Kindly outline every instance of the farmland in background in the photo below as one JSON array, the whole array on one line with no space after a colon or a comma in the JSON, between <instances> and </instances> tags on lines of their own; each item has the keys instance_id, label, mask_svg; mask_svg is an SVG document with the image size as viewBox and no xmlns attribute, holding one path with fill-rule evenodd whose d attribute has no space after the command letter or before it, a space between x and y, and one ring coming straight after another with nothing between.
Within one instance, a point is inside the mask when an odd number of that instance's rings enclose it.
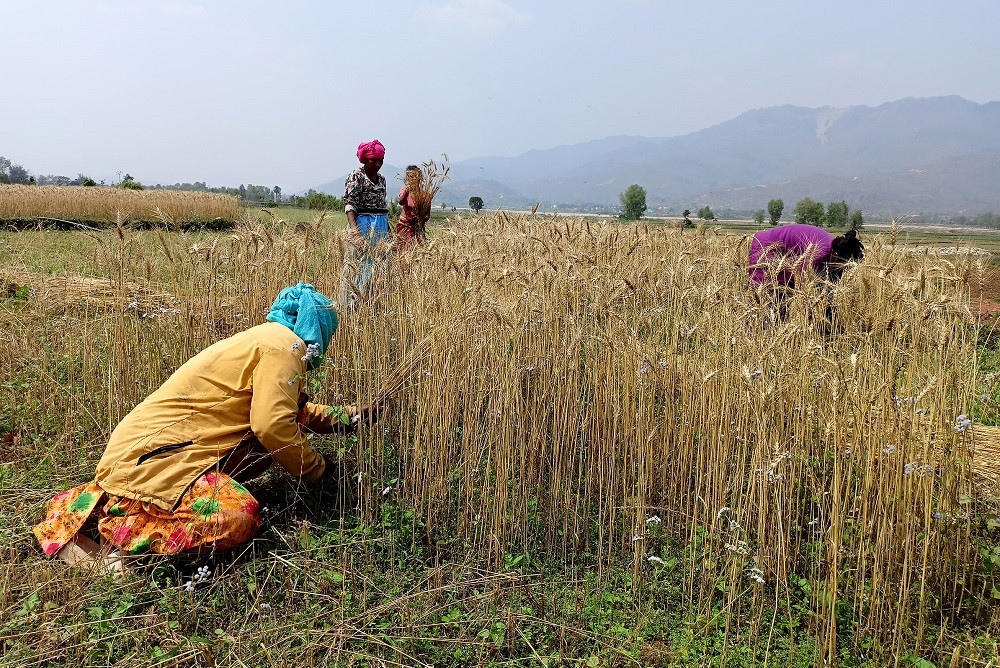
<instances>
[{"instance_id":1,"label":"farmland in background","mask_svg":"<svg viewBox=\"0 0 1000 668\"><path fill-rule=\"evenodd\" d=\"M158 225L175 228L210 225L225 226L234 222L242 214L243 208L236 197L214 193L153 190L134 190L122 188L97 186L91 187L7 185L0 184L0 219L4 224L46 222L50 219L90 224L97 227L113 226L118 222L135 226Z\"/></svg>"},{"instance_id":2,"label":"farmland in background","mask_svg":"<svg viewBox=\"0 0 1000 668\"><path fill-rule=\"evenodd\" d=\"M900 233L866 234L867 257L834 288L810 281L792 300L784 322L765 292L746 287L747 233L500 214L452 220L434 229L431 244L402 259L373 302L343 317L324 366L307 380L315 400L331 403L366 401L402 361L419 352L419 363L383 418L354 437L316 437L315 445L341 461L339 484L307 489L276 471L250 487L269 513L262 535L243 551L178 560L150 559L119 581L72 573L40 556L29 530L53 493L88 480L115 423L196 350L261 321L278 289L303 279L336 296L345 249L342 214L320 222L248 219L229 233L142 231L0 233L0 330L0 531L7 555L0 568L0 663L291 665L755 665L985 664L996 659L996 569L1000 564L993 480L977 462L969 432L955 429L959 414L996 424L997 390L989 332L970 307L992 285L989 256L919 250ZM214 574L191 594L182 585L204 563ZM823 319L828 296L836 309L836 323Z\"/></svg>"}]
</instances>

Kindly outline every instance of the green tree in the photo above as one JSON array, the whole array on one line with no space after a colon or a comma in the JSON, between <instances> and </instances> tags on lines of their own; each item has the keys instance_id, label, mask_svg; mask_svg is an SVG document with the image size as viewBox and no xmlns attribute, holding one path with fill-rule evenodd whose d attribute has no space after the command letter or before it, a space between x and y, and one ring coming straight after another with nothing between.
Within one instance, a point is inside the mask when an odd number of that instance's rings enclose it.
<instances>
[{"instance_id":1,"label":"green tree","mask_svg":"<svg viewBox=\"0 0 1000 668\"><path fill-rule=\"evenodd\" d=\"M301 206L300 201L304 202L305 207L312 210L338 210L343 208L344 204L342 200L334 196L330 195L310 189L304 198L296 198L295 202L297 206Z\"/></svg>"},{"instance_id":2,"label":"green tree","mask_svg":"<svg viewBox=\"0 0 1000 668\"><path fill-rule=\"evenodd\" d=\"M757 225L763 225L765 218L765 210L757 210L754 215L754 220Z\"/></svg>"},{"instance_id":3,"label":"green tree","mask_svg":"<svg viewBox=\"0 0 1000 668\"><path fill-rule=\"evenodd\" d=\"M120 188L134 190L143 190L144 186L136 180L130 174L126 173L126 174L122 181L118 184Z\"/></svg>"},{"instance_id":4,"label":"green tree","mask_svg":"<svg viewBox=\"0 0 1000 668\"><path fill-rule=\"evenodd\" d=\"M851 216L848 225L848 229L856 231L860 231L864 227L864 222L863 215L861 210L856 210Z\"/></svg>"},{"instance_id":5,"label":"green tree","mask_svg":"<svg viewBox=\"0 0 1000 668\"><path fill-rule=\"evenodd\" d=\"M838 229L847 227L849 208L845 201L839 202L830 202L827 207L826 216L826 223L828 227Z\"/></svg>"},{"instance_id":6,"label":"green tree","mask_svg":"<svg viewBox=\"0 0 1000 668\"><path fill-rule=\"evenodd\" d=\"M647 193L645 189L637 184L632 184L624 192L620 194L620 199L622 211L621 218L628 220L639 220L647 209L646 198Z\"/></svg>"},{"instance_id":7,"label":"green tree","mask_svg":"<svg viewBox=\"0 0 1000 668\"><path fill-rule=\"evenodd\" d=\"M778 224L784 208L784 203L782 199L773 199L768 202L767 208L771 226L775 226Z\"/></svg>"},{"instance_id":8,"label":"green tree","mask_svg":"<svg viewBox=\"0 0 1000 668\"><path fill-rule=\"evenodd\" d=\"M280 186L274 186L272 189L274 201L279 203L282 199L282 190Z\"/></svg>"},{"instance_id":9,"label":"green tree","mask_svg":"<svg viewBox=\"0 0 1000 668\"><path fill-rule=\"evenodd\" d=\"M475 196L469 198L469 207L477 213L483 208L484 203L481 197Z\"/></svg>"},{"instance_id":10,"label":"green tree","mask_svg":"<svg viewBox=\"0 0 1000 668\"><path fill-rule=\"evenodd\" d=\"M817 202L807 197L797 202L793 211L796 222L821 226L823 224L825 216L825 207L821 202Z\"/></svg>"},{"instance_id":11,"label":"green tree","mask_svg":"<svg viewBox=\"0 0 1000 668\"><path fill-rule=\"evenodd\" d=\"M699 218L707 221L716 219L715 215L708 204L700 209L697 214Z\"/></svg>"}]
</instances>

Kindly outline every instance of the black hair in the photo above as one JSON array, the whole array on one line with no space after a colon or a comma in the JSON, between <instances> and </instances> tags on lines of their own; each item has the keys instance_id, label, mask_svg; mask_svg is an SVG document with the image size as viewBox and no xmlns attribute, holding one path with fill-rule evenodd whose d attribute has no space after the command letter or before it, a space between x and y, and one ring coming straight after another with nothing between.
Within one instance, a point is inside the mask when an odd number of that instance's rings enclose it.
<instances>
[{"instance_id":1,"label":"black hair","mask_svg":"<svg viewBox=\"0 0 1000 668\"><path fill-rule=\"evenodd\" d=\"M843 235L833 239L830 260L826 266L827 275L830 280L836 282L841 278L845 268L845 263L849 261L860 261L864 254L864 247L858 238L855 230L850 230Z\"/></svg>"},{"instance_id":2,"label":"black hair","mask_svg":"<svg viewBox=\"0 0 1000 668\"><path fill-rule=\"evenodd\" d=\"M406 171L417 170L415 171L420 171L420 167L416 165L409 165L406 167Z\"/></svg>"},{"instance_id":3,"label":"black hair","mask_svg":"<svg viewBox=\"0 0 1000 668\"><path fill-rule=\"evenodd\" d=\"M850 230L843 235L834 238L832 244L832 253L833 259L841 262L850 261L860 261L864 255L864 246L858 238L856 230Z\"/></svg>"}]
</instances>

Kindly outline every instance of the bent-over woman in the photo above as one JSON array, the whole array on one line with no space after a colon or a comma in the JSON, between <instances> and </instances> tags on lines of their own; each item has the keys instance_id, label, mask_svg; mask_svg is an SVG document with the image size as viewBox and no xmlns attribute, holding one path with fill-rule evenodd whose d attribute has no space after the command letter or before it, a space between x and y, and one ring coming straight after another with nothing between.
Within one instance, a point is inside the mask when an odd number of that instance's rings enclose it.
<instances>
[{"instance_id":1,"label":"bent-over woman","mask_svg":"<svg viewBox=\"0 0 1000 668\"><path fill-rule=\"evenodd\" d=\"M274 462L305 483L320 480L333 466L309 444L304 430L326 433L349 427L345 414L368 418L371 407L335 409L309 402L301 390L304 373L320 364L338 323L332 302L308 284L300 283L279 293L265 322L212 345L188 360L117 425L97 466L95 480L62 493L50 501L46 518L33 529L46 555L55 555L75 539L87 520L96 514L96 529L102 539L127 554L179 552L231 548L251 539L260 528L261 516L257 501L240 483L265 471Z\"/></svg>"},{"instance_id":2,"label":"bent-over woman","mask_svg":"<svg viewBox=\"0 0 1000 668\"><path fill-rule=\"evenodd\" d=\"M839 280L846 262L862 260L865 246L857 239L856 231L851 230L838 238L821 228L805 224L789 224L757 232L750 243L748 276L754 284L774 283L784 286L794 287L796 273L801 274L807 270L823 272L833 281Z\"/></svg>"}]
</instances>

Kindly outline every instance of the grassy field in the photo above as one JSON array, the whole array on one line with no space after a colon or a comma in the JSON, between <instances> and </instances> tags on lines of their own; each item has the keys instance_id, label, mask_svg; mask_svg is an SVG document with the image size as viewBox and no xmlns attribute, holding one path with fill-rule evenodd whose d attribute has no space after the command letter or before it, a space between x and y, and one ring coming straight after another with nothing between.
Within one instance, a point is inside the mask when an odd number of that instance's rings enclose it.
<instances>
[{"instance_id":1,"label":"grassy field","mask_svg":"<svg viewBox=\"0 0 1000 668\"><path fill-rule=\"evenodd\" d=\"M437 222L428 246L398 260L371 303L343 316L324 366L307 380L316 401L336 403L370 399L405 359L418 362L385 418L352 437L317 437L313 444L342 462L339 482L308 488L275 471L249 487L268 512L262 534L243 550L178 559L146 558L119 580L71 571L42 557L29 531L52 494L90 479L112 426L188 357L212 342L260 322L277 290L303 279L336 296L345 250L343 214L296 219L284 208L225 232L0 232L0 532L6 553L0 568L0 665L444 666L989 665L997 663L1000 533L993 483L957 416L997 424L998 364L990 329L970 309L970 296L989 282L990 257L912 252L911 239L867 235L868 256L834 288L811 282L790 300L788 320L780 320L766 292L746 287L746 234L500 214ZM920 237L918 245L964 245L967 239ZM203 564L212 576L184 588ZM836 324L823 317L829 299L837 310Z\"/></svg>"}]
</instances>

